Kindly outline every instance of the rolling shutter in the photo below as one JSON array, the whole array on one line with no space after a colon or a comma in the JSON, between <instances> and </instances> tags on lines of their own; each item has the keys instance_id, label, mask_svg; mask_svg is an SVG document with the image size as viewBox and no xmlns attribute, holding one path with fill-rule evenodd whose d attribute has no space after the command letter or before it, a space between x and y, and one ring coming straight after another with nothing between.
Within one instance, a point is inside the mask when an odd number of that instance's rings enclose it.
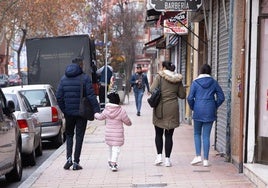
<instances>
[{"instance_id":1,"label":"rolling shutter","mask_svg":"<svg viewBox=\"0 0 268 188\"><path fill-rule=\"evenodd\" d=\"M187 57L187 44L184 43L180 37L179 45L180 43L180 47L178 49L178 53L180 58L179 62L179 70L183 77L183 85L186 85L186 77L187 71L186 73ZM182 100L179 100L180 112L180 121L183 122L181 121L185 120L186 105L186 99ZM184 40L187 40L187 36L181 36L184 37Z\"/></svg>"},{"instance_id":2,"label":"rolling shutter","mask_svg":"<svg viewBox=\"0 0 268 188\"><path fill-rule=\"evenodd\" d=\"M213 16L212 20L213 24L212 28L213 27L212 64L213 77L217 80L222 88L225 95L226 99L222 105L218 110L215 134L215 149L229 158L230 154L229 147L230 149L230 136L228 120L228 108L230 108L228 105L228 97L230 89L229 78L230 76L228 58L229 60L229 48L228 50L229 42L229 34L228 30L229 24L229 13L230 1L226 0L224 6L223 1L213 1Z\"/></svg>"}]
</instances>

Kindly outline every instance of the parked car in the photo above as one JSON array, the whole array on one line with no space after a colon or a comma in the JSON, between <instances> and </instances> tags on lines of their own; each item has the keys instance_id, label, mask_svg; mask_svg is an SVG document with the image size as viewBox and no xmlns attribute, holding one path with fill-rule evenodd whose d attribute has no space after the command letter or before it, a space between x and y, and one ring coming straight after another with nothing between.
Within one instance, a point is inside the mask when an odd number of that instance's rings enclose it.
<instances>
[{"instance_id":1,"label":"parked car","mask_svg":"<svg viewBox=\"0 0 268 188\"><path fill-rule=\"evenodd\" d=\"M9 78L8 80L9 77L5 74L0 74L0 85L1 87L5 87L9 86Z\"/></svg>"},{"instance_id":2,"label":"parked car","mask_svg":"<svg viewBox=\"0 0 268 188\"><path fill-rule=\"evenodd\" d=\"M58 105L52 86L48 84L41 84L37 85L33 85L15 86L14 87L19 90L19 91L22 95L26 97L32 107L37 107L38 111L37 113L38 119L41 124L42 133L41 135L43 140L49 140L54 142L57 147L61 145L62 145L65 140L65 119L63 114Z\"/></svg>"},{"instance_id":3,"label":"parked car","mask_svg":"<svg viewBox=\"0 0 268 188\"><path fill-rule=\"evenodd\" d=\"M11 76L10 74L8 78L9 82L9 86L13 86L20 85L22 84L22 80L18 74L11 74Z\"/></svg>"},{"instance_id":4,"label":"parked car","mask_svg":"<svg viewBox=\"0 0 268 188\"><path fill-rule=\"evenodd\" d=\"M22 159L24 164L27 164L33 166L36 164L36 156L41 156L42 154L42 148L41 129L41 125L39 121L38 122L37 111L37 107L32 107L27 99L24 95L20 93L17 87L5 87L7 88L2 88L3 93L4 93L7 100L11 100L14 101L15 105L15 110L14 114L16 118L18 124L20 128L22 140L22 151L23 157Z\"/></svg>"},{"instance_id":5,"label":"parked car","mask_svg":"<svg viewBox=\"0 0 268 188\"><path fill-rule=\"evenodd\" d=\"M22 168L21 151L22 143L20 130L17 124L17 122L13 113L15 110L15 106L13 101L7 101L0 87L0 176L5 175L7 181L12 182L20 181L22 177L22 173L23 169Z\"/></svg>"}]
</instances>

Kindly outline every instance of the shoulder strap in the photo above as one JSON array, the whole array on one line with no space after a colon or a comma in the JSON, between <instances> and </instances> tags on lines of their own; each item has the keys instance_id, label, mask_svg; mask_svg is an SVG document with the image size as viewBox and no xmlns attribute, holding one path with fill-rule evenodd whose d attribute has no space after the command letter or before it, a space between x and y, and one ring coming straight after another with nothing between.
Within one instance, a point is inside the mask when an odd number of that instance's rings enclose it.
<instances>
[{"instance_id":1,"label":"shoulder strap","mask_svg":"<svg viewBox=\"0 0 268 188\"><path fill-rule=\"evenodd\" d=\"M80 99L84 98L83 97L83 74L81 74L80 79Z\"/></svg>"},{"instance_id":2,"label":"shoulder strap","mask_svg":"<svg viewBox=\"0 0 268 188\"><path fill-rule=\"evenodd\" d=\"M160 89L161 91L161 83L162 77L158 74L156 75L158 75L160 79L159 84L159 86L158 86Z\"/></svg>"},{"instance_id":3,"label":"shoulder strap","mask_svg":"<svg viewBox=\"0 0 268 188\"><path fill-rule=\"evenodd\" d=\"M137 74L136 72L136 80L138 78L139 79L140 77L142 80L144 75L142 74Z\"/></svg>"}]
</instances>

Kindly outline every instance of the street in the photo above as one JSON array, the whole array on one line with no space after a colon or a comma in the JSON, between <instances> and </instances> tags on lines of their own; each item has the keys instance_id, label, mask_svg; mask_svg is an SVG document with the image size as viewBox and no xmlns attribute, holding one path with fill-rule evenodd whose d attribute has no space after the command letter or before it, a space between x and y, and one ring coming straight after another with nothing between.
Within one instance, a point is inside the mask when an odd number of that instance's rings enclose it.
<instances>
[{"instance_id":1,"label":"street","mask_svg":"<svg viewBox=\"0 0 268 188\"><path fill-rule=\"evenodd\" d=\"M43 146L43 155L39 157L36 158L36 165L34 166L25 166L23 167L23 171L22 178L20 182L10 183L6 181L4 176L1 176L0 179L0 187L5 188L16 188L28 178L39 166L41 166L44 161L55 151L56 151L57 147L56 149L52 144L52 142L44 141L42 142Z\"/></svg>"}]
</instances>

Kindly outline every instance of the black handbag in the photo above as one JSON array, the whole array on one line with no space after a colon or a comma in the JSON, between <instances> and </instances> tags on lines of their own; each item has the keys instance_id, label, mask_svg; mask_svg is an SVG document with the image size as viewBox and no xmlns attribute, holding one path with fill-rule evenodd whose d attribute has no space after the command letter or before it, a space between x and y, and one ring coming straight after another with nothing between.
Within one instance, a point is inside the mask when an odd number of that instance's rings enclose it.
<instances>
[{"instance_id":1,"label":"black handbag","mask_svg":"<svg viewBox=\"0 0 268 188\"><path fill-rule=\"evenodd\" d=\"M156 108L158 105L160 101L161 95L161 76L160 78L160 83L158 87L154 89L151 93L151 95L147 100L149 104L152 108Z\"/></svg>"},{"instance_id":2,"label":"black handbag","mask_svg":"<svg viewBox=\"0 0 268 188\"><path fill-rule=\"evenodd\" d=\"M83 86L82 77L81 75L80 91L80 99L79 112L80 116L87 120L92 121L94 120L94 111L92 106L90 102L86 96L84 96L84 91Z\"/></svg>"}]
</instances>

